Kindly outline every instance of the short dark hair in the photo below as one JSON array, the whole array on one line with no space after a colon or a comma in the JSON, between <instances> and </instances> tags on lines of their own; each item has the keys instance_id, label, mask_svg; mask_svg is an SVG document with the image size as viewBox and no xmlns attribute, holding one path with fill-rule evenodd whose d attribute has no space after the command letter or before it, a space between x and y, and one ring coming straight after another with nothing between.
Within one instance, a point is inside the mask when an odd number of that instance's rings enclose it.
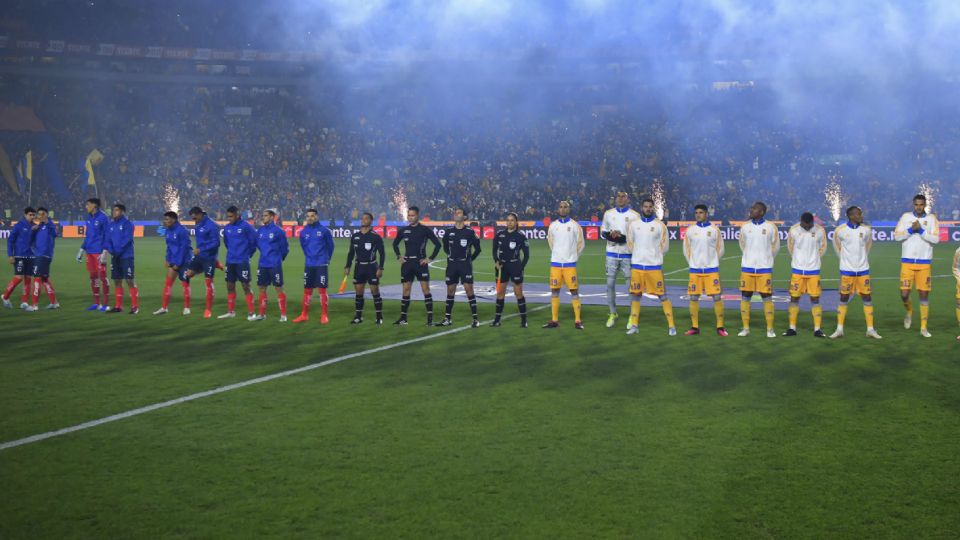
<instances>
[{"instance_id":1,"label":"short dark hair","mask_svg":"<svg viewBox=\"0 0 960 540\"><path fill-rule=\"evenodd\" d=\"M753 204L755 205L759 205L765 213L767 211L767 207L766 204L761 201L758 201Z\"/></svg>"},{"instance_id":2,"label":"short dark hair","mask_svg":"<svg viewBox=\"0 0 960 540\"><path fill-rule=\"evenodd\" d=\"M461 206L457 206L453 208L453 210L454 214L457 210L461 210L463 213L465 217L470 215L468 211L465 207Z\"/></svg>"},{"instance_id":3,"label":"short dark hair","mask_svg":"<svg viewBox=\"0 0 960 540\"><path fill-rule=\"evenodd\" d=\"M913 197L913 201L920 200L921 200L925 202L928 200L924 194L918 194Z\"/></svg>"},{"instance_id":4,"label":"short dark hair","mask_svg":"<svg viewBox=\"0 0 960 540\"><path fill-rule=\"evenodd\" d=\"M361 215L361 217L366 216L370 216L371 220L375 219L371 212L363 212Z\"/></svg>"},{"instance_id":5,"label":"short dark hair","mask_svg":"<svg viewBox=\"0 0 960 540\"><path fill-rule=\"evenodd\" d=\"M37 208L37 212L45 212L49 213L48 209L44 207L41 206Z\"/></svg>"},{"instance_id":6,"label":"short dark hair","mask_svg":"<svg viewBox=\"0 0 960 540\"><path fill-rule=\"evenodd\" d=\"M704 204L696 204L694 208L696 212L696 210L702 210L705 212L709 213L709 211L708 207Z\"/></svg>"},{"instance_id":7,"label":"short dark hair","mask_svg":"<svg viewBox=\"0 0 960 540\"><path fill-rule=\"evenodd\" d=\"M265 209L264 211L275 217L278 214L272 209Z\"/></svg>"},{"instance_id":8,"label":"short dark hair","mask_svg":"<svg viewBox=\"0 0 960 540\"><path fill-rule=\"evenodd\" d=\"M420 210L418 206L409 206L408 209L408 211L413 211L417 213L418 215L420 214Z\"/></svg>"},{"instance_id":9,"label":"short dark hair","mask_svg":"<svg viewBox=\"0 0 960 540\"><path fill-rule=\"evenodd\" d=\"M800 217L800 222L805 224L809 224L814 222L814 217L812 213L808 212L804 212Z\"/></svg>"},{"instance_id":10,"label":"short dark hair","mask_svg":"<svg viewBox=\"0 0 960 540\"><path fill-rule=\"evenodd\" d=\"M509 212L507 215L507 217L513 216L517 221L519 221L519 217L518 217L517 213L513 212Z\"/></svg>"},{"instance_id":11,"label":"short dark hair","mask_svg":"<svg viewBox=\"0 0 960 540\"><path fill-rule=\"evenodd\" d=\"M101 200L98 198L90 198L85 202L91 203L97 206L98 208L101 207Z\"/></svg>"},{"instance_id":12,"label":"short dark hair","mask_svg":"<svg viewBox=\"0 0 960 540\"><path fill-rule=\"evenodd\" d=\"M163 214L164 217L168 217L174 220L178 220L178 215L177 213L172 211L168 211Z\"/></svg>"},{"instance_id":13,"label":"short dark hair","mask_svg":"<svg viewBox=\"0 0 960 540\"><path fill-rule=\"evenodd\" d=\"M316 214L318 213L316 209L311 208L307 208L309 209L306 209L305 213L312 213Z\"/></svg>"},{"instance_id":14,"label":"short dark hair","mask_svg":"<svg viewBox=\"0 0 960 540\"><path fill-rule=\"evenodd\" d=\"M237 207L235 206L231 206L226 209L226 212L230 213L239 214L239 211Z\"/></svg>"},{"instance_id":15,"label":"short dark hair","mask_svg":"<svg viewBox=\"0 0 960 540\"><path fill-rule=\"evenodd\" d=\"M855 206L851 206L846 210L846 214L848 218L854 211L855 210L863 210L859 207L854 205Z\"/></svg>"},{"instance_id":16,"label":"short dark hair","mask_svg":"<svg viewBox=\"0 0 960 540\"><path fill-rule=\"evenodd\" d=\"M651 198L647 197L641 200L641 205L642 205L648 202L653 205L655 205L655 201Z\"/></svg>"},{"instance_id":17,"label":"short dark hair","mask_svg":"<svg viewBox=\"0 0 960 540\"><path fill-rule=\"evenodd\" d=\"M203 214L204 212L201 207L195 206L190 209L188 213L191 215L198 214Z\"/></svg>"},{"instance_id":18,"label":"short dark hair","mask_svg":"<svg viewBox=\"0 0 960 540\"><path fill-rule=\"evenodd\" d=\"M119 203L115 203L113 206L113 208L117 208L124 212L126 211L126 207L123 204Z\"/></svg>"},{"instance_id":19,"label":"short dark hair","mask_svg":"<svg viewBox=\"0 0 960 540\"><path fill-rule=\"evenodd\" d=\"M35 213L36 213L36 210L32 207L25 207L23 211L24 214Z\"/></svg>"}]
</instances>

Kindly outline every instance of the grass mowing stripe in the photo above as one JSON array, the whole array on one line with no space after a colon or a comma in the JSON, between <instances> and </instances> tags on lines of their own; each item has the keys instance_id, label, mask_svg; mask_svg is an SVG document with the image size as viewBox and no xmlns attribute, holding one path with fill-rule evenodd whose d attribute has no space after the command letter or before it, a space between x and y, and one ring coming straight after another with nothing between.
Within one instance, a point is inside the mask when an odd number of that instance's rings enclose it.
<instances>
[{"instance_id":1,"label":"grass mowing stripe","mask_svg":"<svg viewBox=\"0 0 960 540\"><path fill-rule=\"evenodd\" d=\"M164 408L261 383L298 374L347 360L404 346L460 332L472 328L468 325L440 332L345 355L305 366L231 384L146 406L68 427L34 435L0 444L0 451L87 429ZM528 310L528 313L538 312L551 306L548 304ZM519 312L501 317L507 319L518 317ZM485 321L481 324L488 324L493 321Z\"/></svg>"}]
</instances>

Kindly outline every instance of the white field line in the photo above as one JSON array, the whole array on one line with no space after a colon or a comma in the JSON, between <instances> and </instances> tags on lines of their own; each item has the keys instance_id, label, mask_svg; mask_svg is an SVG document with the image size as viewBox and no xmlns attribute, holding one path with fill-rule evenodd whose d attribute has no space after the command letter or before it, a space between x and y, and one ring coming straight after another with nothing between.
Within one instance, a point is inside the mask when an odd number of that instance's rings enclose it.
<instances>
[{"instance_id":1,"label":"white field line","mask_svg":"<svg viewBox=\"0 0 960 540\"><path fill-rule=\"evenodd\" d=\"M460 332L472 328L468 325L375 348L345 355L301 367L231 384L146 406L75 425L6 442L0 443L0 451L95 427L105 424L195 400L270 381L295 375L344 361ZM539 311L551 306L548 304L528 310L528 313ZM518 312L501 317L505 319L516 317ZM486 321L482 324L487 324L492 321Z\"/></svg>"}]
</instances>

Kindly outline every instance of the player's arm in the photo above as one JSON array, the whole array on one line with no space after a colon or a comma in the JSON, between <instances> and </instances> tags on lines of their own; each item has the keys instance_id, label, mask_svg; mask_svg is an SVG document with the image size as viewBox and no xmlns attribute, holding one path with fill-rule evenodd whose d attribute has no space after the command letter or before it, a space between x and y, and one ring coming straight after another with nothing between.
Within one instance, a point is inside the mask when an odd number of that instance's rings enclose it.
<instances>
[{"instance_id":1,"label":"player's arm","mask_svg":"<svg viewBox=\"0 0 960 540\"><path fill-rule=\"evenodd\" d=\"M835 229L833 241L833 246L838 259L841 255L842 249L842 245L840 239L840 233L844 226L845 225L840 225Z\"/></svg>"},{"instance_id":2,"label":"player's arm","mask_svg":"<svg viewBox=\"0 0 960 540\"><path fill-rule=\"evenodd\" d=\"M776 226L770 223L771 235L771 243L772 255L775 257L780 249L781 245L779 236L779 232Z\"/></svg>"},{"instance_id":3,"label":"player's arm","mask_svg":"<svg viewBox=\"0 0 960 540\"><path fill-rule=\"evenodd\" d=\"M940 240L939 233L939 225L937 217L931 213L931 225L929 230L921 229L920 233L925 241L931 244L938 244Z\"/></svg>"},{"instance_id":4,"label":"player's arm","mask_svg":"<svg viewBox=\"0 0 960 540\"><path fill-rule=\"evenodd\" d=\"M960 282L960 249L958 249L955 254L953 259L952 268L953 274L956 279Z\"/></svg>"},{"instance_id":5,"label":"player's arm","mask_svg":"<svg viewBox=\"0 0 960 540\"><path fill-rule=\"evenodd\" d=\"M626 236L626 244L628 248L632 253L633 249L633 235L634 225L632 224L627 227Z\"/></svg>"},{"instance_id":6,"label":"player's arm","mask_svg":"<svg viewBox=\"0 0 960 540\"><path fill-rule=\"evenodd\" d=\"M353 246L353 240L351 237L351 242L350 247L346 261L344 269L345 270L345 274L348 273L353 264L355 250Z\"/></svg>"},{"instance_id":7,"label":"player's arm","mask_svg":"<svg viewBox=\"0 0 960 540\"><path fill-rule=\"evenodd\" d=\"M500 235L498 234L494 236L492 243L492 256L495 263L499 263L500 262L498 257L500 252Z\"/></svg>"},{"instance_id":8,"label":"player's arm","mask_svg":"<svg viewBox=\"0 0 960 540\"><path fill-rule=\"evenodd\" d=\"M788 231L787 247L789 254L793 257L795 247L794 234L794 229L795 225Z\"/></svg>"},{"instance_id":9,"label":"player's arm","mask_svg":"<svg viewBox=\"0 0 960 540\"><path fill-rule=\"evenodd\" d=\"M20 233L19 227L14 226L13 229L7 239L7 256L12 259L14 256L14 250L15 244Z\"/></svg>"},{"instance_id":10,"label":"player's arm","mask_svg":"<svg viewBox=\"0 0 960 540\"><path fill-rule=\"evenodd\" d=\"M400 244L402 236L402 229L398 229L396 237L394 239L392 244L395 255L399 260L401 257L400 248Z\"/></svg>"},{"instance_id":11,"label":"player's arm","mask_svg":"<svg viewBox=\"0 0 960 540\"><path fill-rule=\"evenodd\" d=\"M481 246L480 242L479 237L474 234L471 243L473 251L471 257L471 261L475 261L479 257L481 253Z\"/></svg>"},{"instance_id":12,"label":"player's arm","mask_svg":"<svg viewBox=\"0 0 960 540\"><path fill-rule=\"evenodd\" d=\"M323 241L329 257L332 259L334 253L335 247L335 243L332 234L330 230L325 228L323 235Z\"/></svg>"},{"instance_id":13,"label":"player's arm","mask_svg":"<svg viewBox=\"0 0 960 540\"><path fill-rule=\"evenodd\" d=\"M665 223L661 222L662 233L661 236L660 245L662 254L666 254L669 250L669 240L668 231L667 227Z\"/></svg>"},{"instance_id":14,"label":"player's arm","mask_svg":"<svg viewBox=\"0 0 960 540\"><path fill-rule=\"evenodd\" d=\"M746 224L740 226L739 232L740 232L738 240L739 246L742 252L744 251L746 243L745 237L744 228Z\"/></svg>"},{"instance_id":15,"label":"player's arm","mask_svg":"<svg viewBox=\"0 0 960 540\"><path fill-rule=\"evenodd\" d=\"M441 249L441 245L436 235L430 227L426 228L427 235L427 239L433 244L434 248L432 254L428 257L431 261L435 260Z\"/></svg>"},{"instance_id":16,"label":"player's arm","mask_svg":"<svg viewBox=\"0 0 960 540\"><path fill-rule=\"evenodd\" d=\"M690 233L691 229L695 226L689 226L685 231L682 246L683 254L689 266L691 265L691 254Z\"/></svg>"},{"instance_id":17,"label":"player's arm","mask_svg":"<svg viewBox=\"0 0 960 540\"><path fill-rule=\"evenodd\" d=\"M376 249L379 260L378 267L379 271L383 269L385 265L385 248L382 239L378 235L376 245Z\"/></svg>"},{"instance_id":18,"label":"player's arm","mask_svg":"<svg viewBox=\"0 0 960 540\"><path fill-rule=\"evenodd\" d=\"M821 258L827 249L827 236L824 228L819 226L819 237L818 239L819 243L819 247L818 251Z\"/></svg>"},{"instance_id":19,"label":"player's arm","mask_svg":"<svg viewBox=\"0 0 960 540\"><path fill-rule=\"evenodd\" d=\"M445 254L448 255L450 254L450 236L447 234L445 234L442 241L442 247Z\"/></svg>"},{"instance_id":20,"label":"player's arm","mask_svg":"<svg viewBox=\"0 0 960 540\"><path fill-rule=\"evenodd\" d=\"M577 222L577 252L578 258L583 250L585 246L585 242L584 233L582 227Z\"/></svg>"},{"instance_id":21,"label":"player's arm","mask_svg":"<svg viewBox=\"0 0 960 540\"><path fill-rule=\"evenodd\" d=\"M894 239L897 241L902 242L906 240L910 236L911 232L911 225L909 222L906 214L900 218L894 232Z\"/></svg>"},{"instance_id":22,"label":"player's arm","mask_svg":"<svg viewBox=\"0 0 960 540\"><path fill-rule=\"evenodd\" d=\"M549 228L548 226L548 232L547 236L548 246L551 250L552 252L554 242L553 238L554 230L554 226L552 222Z\"/></svg>"},{"instance_id":23,"label":"player's arm","mask_svg":"<svg viewBox=\"0 0 960 540\"><path fill-rule=\"evenodd\" d=\"M872 227L868 226L864 232L867 236L867 241L865 247L867 253L869 254L870 250L872 249L873 241Z\"/></svg>"},{"instance_id":24,"label":"player's arm","mask_svg":"<svg viewBox=\"0 0 960 540\"><path fill-rule=\"evenodd\" d=\"M281 256L281 260L285 260L289 252L289 244L286 236L284 232L284 234L279 235L279 245Z\"/></svg>"},{"instance_id":25,"label":"player's arm","mask_svg":"<svg viewBox=\"0 0 960 540\"><path fill-rule=\"evenodd\" d=\"M530 258L529 243L527 239L525 239L521 247L522 258L521 259L521 267L525 268Z\"/></svg>"},{"instance_id":26,"label":"player's arm","mask_svg":"<svg viewBox=\"0 0 960 540\"><path fill-rule=\"evenodd\" d=\"M248 246L248 258L252 259L257 250L257 232L251 225L246 228L246 234Z\"/></svg>"},{"instance_id":27,"label":"player's arm","mask_svg":"<svg viewBox=\"0 0 960 540\"><path fill-rule=\"evenodd\" d=\"M714 226L713 228L715 233L716 239L716 249L718 260L723 258L725 251L725 243L721 235L720 231L718 227Z\"/></svg>"}]
</instances>

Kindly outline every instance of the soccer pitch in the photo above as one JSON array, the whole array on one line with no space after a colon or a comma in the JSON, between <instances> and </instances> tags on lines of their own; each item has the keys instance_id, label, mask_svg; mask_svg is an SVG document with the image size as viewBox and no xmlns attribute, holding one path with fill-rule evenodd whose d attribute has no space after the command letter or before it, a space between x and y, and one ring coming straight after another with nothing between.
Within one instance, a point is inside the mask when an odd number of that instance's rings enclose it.
<instances>
[{"instance_id":1,"label":"soccer pitch","mask_svg":"<svg viewBox=\"0 0 960 540\"><path fill-rule=\"evenodd\" d=\"M454 331L424 327L419 290L415 287L408 328L389 326L399 313L399 302L385 302L385 327L375 327L368 292L364 324L352 327L353 295L331 301L331 325L318 325L316 299L309 324L280 324L273 290L266 321L202 319L202 279L193 282L194 315L179 316L180 290L175 287L169 315L154 317L163 282L163 240L136 240L141 315L87 313L90 294L84 267L72 260L80 241L59 240L52 275L63 310L33 313L0 309L0 444L240 382L376 349L323 367L215 394L33 443L0 450L0 537L229 537L269 536L425 537L585 537L954 537L960 534L960 404L955 285L949 268L955 246L936 246L929 340L903 327L897 288L899 244L875 244L871 260L879 342L866 339L860 300L852 301L844 340L814 340L808 312L800 315L800 337L769 339L757 331L747 338L715 336L710 306L700 309L704 335L668 337L660 308L643 307L639 335L625 336L626 299L616 328L605 329L606 306L584 306L585 332L575 332L567 298L561 309L561 329L543 330L549 310L532 311L528 330L509 318L502 327ZM291 319L300 309L302 253L294 244L285 265ZM584 284L603 284L603 243L590 242L579 267ZM545 242L534 242L527 282L546 282L549 256ZM673 243L664 267L670 285L687 283L680 243ZM720 273L726 287L737 286L739 247L730 242ZM824 296L836 295L837 259L830 250L824 258ZM789 256L784 248L776 259L775 286L783 291L789 277ZM330 282L339 285L347 242L338 240ZM492 280L489 241L476 267L478 279ZM455 329L470 322L466 302L458 296ZM400 280L389 246L385 285ZM216 314L225 311L226 291L218 271ZM739 313L727 307L727 329L740 329ZM680 333L690 325L686 308L675 310ZM493 304L480 304L481 321L492 319ZM755 304L753 328L763 329L763 314ZM835 312L824 313L824 330L833 331ZM777 311L777 333L786 329L787 313ZM444 295L434 292L438 321ZM516 304L508 300L504 315L516 314Z\"/></svg>"}]
</instances>

